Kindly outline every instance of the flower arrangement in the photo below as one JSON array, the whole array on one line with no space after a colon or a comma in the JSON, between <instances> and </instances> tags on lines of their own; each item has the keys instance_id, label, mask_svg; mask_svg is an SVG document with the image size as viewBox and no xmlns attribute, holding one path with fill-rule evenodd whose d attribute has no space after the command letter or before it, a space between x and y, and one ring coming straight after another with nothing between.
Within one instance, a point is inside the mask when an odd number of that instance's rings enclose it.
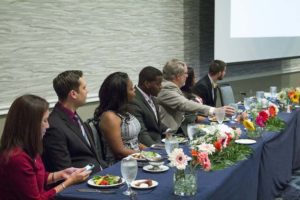
<instances>
[{"instance_id":1,"label":"flower arrangement","mask_svg":"<svg viewBox=\"0 0 300 200\"><path fill-rule=\"evenodd\" d=\"M171 166L175 166L177 170L175 171L173 179L174 183L174 194L182 196L188 196L196 194L197 190L197 175L194 169L196 168L189 167L191 168L187 168L188 164L188 156L186 156L181 148L176 148L171 152L169 156L170 164Z\"/></svg>"},{"instance_id":2,"label":"flower arrangement","mask_svg":"<svg viewBox=\"0 0 300 200\"><path fill-rule=\"evenodd\" d=\"M294 104L299 104L300 100L300 87L296 87L298 88L285 88L280 91L277 96L278 101L285 105Z\"/></svg>"},{"instance_id":3,"label":"flower arrangement","mask_svg":"<svg viewBox=\"0 0 300 200\"><path fill-rule=\"evenodd\" d=\"M232 165L236 163L237 161L245 159L252 151L250 147L234 143L233 140L239 138L241 134L241 130L238 128L231 128L226 125L223 124L219 125L211 125L203 127L199 127L199 131L205 132L205 135L196 139L191 142L191 152L192 158L191 165L195 167L200 166L206 171L222 169Z\"/></svg>"},{"instance_id":4,"label":"flower arrangement","mask_svg":"<svg viewBox=\"0 0 300 200\"><path fill-rule=\"evenodd\" d=\"M279 111L278 107L274 103L268 102L268 107L259 109L257 107L253 109L250 111L251 117L252 118L254 122L253 122L249 119L243 120L243 124L248 131L253 132L257 131L260 132L264 129L268 130L269 131L279 131L284 128L285 128L285 123L277 117L277 115Z\"/></svg>"}]
</instances>

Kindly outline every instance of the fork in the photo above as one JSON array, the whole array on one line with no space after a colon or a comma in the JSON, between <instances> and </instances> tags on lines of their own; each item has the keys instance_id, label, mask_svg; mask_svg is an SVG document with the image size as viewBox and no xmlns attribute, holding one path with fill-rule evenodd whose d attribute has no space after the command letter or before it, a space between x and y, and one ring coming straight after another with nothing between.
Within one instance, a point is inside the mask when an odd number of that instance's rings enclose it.
<instances>
[{"instance_id":1,"label":"fork","mask_svg":"<svg viewBox=\"0 0 300 200\"><path fill-rule=\"evenodd\" d=\"M94 189L86 188L81 188L76 190L79 192L96 192L108 194L112 194L116 193L116 190L109 189L105 190Z\"/></svg>"}]
</instances>

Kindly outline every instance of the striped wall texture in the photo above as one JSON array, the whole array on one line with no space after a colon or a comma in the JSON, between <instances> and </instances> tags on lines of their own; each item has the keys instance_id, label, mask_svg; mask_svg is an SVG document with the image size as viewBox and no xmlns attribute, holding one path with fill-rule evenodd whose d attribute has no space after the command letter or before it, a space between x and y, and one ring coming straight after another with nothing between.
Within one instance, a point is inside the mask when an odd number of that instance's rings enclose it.
<instances>
[{"instance_id":1,"label":"striped wall texture","mask_svg":"<svg viewBox=\"0 0 300 200\"><path fill-rule=\"evenodd\" d=\"M119 71L127 72L135 84L138 79L138 72L145 66L150 65L161 69L165 62L172 58L179 58L184 60L194 67L199 66L199 2L195 0L149 0L145 1L137 0L87 0L83 1L77 0L0 0L0 110L6 110L14 98L25 93L33 93L46 98L51 102L56 102L56 96L52 88L52 80L59 73L68 69L79 69L83 71L87 79L90 97L96 97L100 86L105 77L112 72Z\"/></svg>"}]
</instances>

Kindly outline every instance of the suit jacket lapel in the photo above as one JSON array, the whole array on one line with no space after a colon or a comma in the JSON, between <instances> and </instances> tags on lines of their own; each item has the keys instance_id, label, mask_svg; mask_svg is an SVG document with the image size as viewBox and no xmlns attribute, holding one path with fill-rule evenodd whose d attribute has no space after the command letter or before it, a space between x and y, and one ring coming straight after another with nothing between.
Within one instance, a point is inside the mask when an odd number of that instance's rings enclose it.
<instances>
[{"instance_id":1,"label":"suit jacket lapel","mask_svg":"<svg viewBox=\"0 0 300 200\"><path fill-rule=\"evenodd\" d=\"M86 146L88 146L90 149L91 147L87 142L83 136L81 129L76 123L75 125L75 122L70 119L69 116L58 108L56 110L64 121L66 125L67 126L84 142ZM91 139L90 135L87 131L85 128L85 130L86 132L91 145L92 145L93 141L91 141ZM81 119L79 117L79 119L81 122L83 124Z\"/></svg>"},{"instance_id":2,"label":"suit jacket lapel","mask_svg":"<svg viewBox=\"0 0 300 200\"><path fill-rule=\"evenodd\" d=\"M156 117L151 107L144 97L138 89L136 87L136 92L137 98L141 99L143 103L148 110L151 114L155 121L157 121L156 118ZM157 110L158 110L155 104L154 104L156 108L156 112L157 114Z\"/></svg>"},{"instance_id":3,"label":"suit jacket lapel","mask_svg":"<svg viewBox=\"0 0 300 200\"><path fill-rule=\"evenodd\" d=\"M213 89L212 84L207 74L206 80L209 91L210 91L208 95L209 95L210 102L214 102L213 96L212 93ZM214 95L216 95L215 90L214 91Z\"/></svg>"}]
</instances>

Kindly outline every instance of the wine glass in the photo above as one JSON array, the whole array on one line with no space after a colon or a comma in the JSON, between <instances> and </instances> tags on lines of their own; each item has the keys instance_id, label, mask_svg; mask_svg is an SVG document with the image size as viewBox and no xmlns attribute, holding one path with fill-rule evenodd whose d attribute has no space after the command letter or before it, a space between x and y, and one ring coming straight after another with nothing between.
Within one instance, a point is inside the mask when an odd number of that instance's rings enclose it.
<instances>
[{"instance_id":1,"label":"wine glass","mask_svg":"<svg viewBox=\"0 0 300 200\"><path fill-rule=\"evenodd\" d=\"M234 121L237 116L238 110L238 104L234 103L230 103L229 106L233 108L234 108L234 113L231 117L230 123L235 123L235 121Z\"/></svg>"},{"instance_id":2,"label":"wine glass","mask_svg":"<svg viewBox=\"0 0 300 200\"><path fill-rule=\"evenodd\" d=\"M169 138L166 138L165 141L165 149L168 155L169 156L172 152L174 149L179 147L179 143L177 139L173 137Z\"/></svg>"},{"instance_id":3,"label":"wine glass","mask_svg":"<svg viewBox=\"0 0 300 200\"><path fill-rule=\"evenodd\" d=\"M215 111L216 120L217 120L219 124L222 124L223 120L224 122L225 114L225 110L222 106L221 108L217 108Z\"/></svg>"},{"instance_id":4,"label":"wine glass","mask_svg":"<svg viewBox=\"0 0 300 200\"><path fill-rule=\"evenodd\" d=\"M136 159L133 159L133 158L129 156L122 159L121 164L121 173L128 187L128 189L122 193L125 195L133 195L136 193L133 191L132 190L130 185L133 180L135 180L136 176L137 176L137 172L138 168Z\"/></svg>"}]
</instances>

